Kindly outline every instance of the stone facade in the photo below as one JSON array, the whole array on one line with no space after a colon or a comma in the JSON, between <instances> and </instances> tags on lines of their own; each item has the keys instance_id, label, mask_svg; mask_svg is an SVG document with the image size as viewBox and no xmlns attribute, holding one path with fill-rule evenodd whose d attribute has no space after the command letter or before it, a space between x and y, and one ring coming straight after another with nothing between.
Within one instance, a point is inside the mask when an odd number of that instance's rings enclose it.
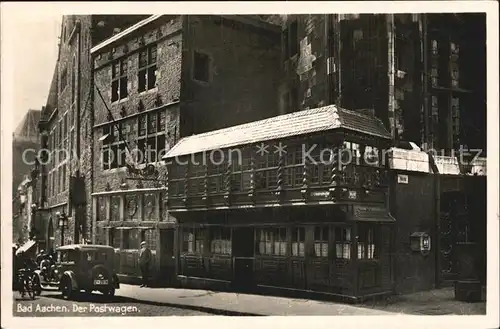
<instances>
[{"instance_id":1,"label":"stone facade","mask_svg":"<svg viewBox=\"0 0 500 329\"><path fill-rule=\"evenodd\" d=\"M100 42L103 37L110 37L116 28L123 28L140 20L143 16L136 17L128 15L118 16L99 17L88 15L69 15L62 18L59 53L46 105L43 110L40 126L42 148L49 149L41 171L40 215L44 218L46 234L49 248L61 244L61 233L58 226L56 213L66 213L69 218L68 226L65 230L63 243L76 243L90 240L89 232L92 210L91 202L80 197L80 205L74 207L70 201L70 191L74 191L71 177L79 177L84 183L85 191L77 190L84 196L90 194L92 177L91 118L91 88L92 74L90 56L90 50L94 42ZM111 20L115 24L109 24Z\"/></svg>"}]
</instances>

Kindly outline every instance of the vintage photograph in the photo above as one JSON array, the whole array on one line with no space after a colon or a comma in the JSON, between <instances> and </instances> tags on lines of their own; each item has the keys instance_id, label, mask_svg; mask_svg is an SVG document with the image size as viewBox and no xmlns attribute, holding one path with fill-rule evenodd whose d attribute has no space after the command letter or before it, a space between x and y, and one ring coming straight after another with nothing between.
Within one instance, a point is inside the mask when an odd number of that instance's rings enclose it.
<instances>
[{"instance_id":1,"label":"vintage photograph","mask_svg":"<svg viewBox=\"0 0 500 329\"><path fill-rule=\"evenodd\" d=\"M10 127L2 120L2 137L12 135L12 159L3 158L4 163L12 161L12 215L6 215L2 204L2 221L12 217L11 234L2 228L2 281L12 280L12 317L190 316L197 315L253 316L312 315L487 315L487 175L487 17L486 12L404 13L331 13L316 14L60 14L30 24L30 38L16 65L27 65L17 82L31 86L34 94L15 101L12 116ZM4 246L7 235L12 235L12 266Z\"/></svg>"}]
</instances>

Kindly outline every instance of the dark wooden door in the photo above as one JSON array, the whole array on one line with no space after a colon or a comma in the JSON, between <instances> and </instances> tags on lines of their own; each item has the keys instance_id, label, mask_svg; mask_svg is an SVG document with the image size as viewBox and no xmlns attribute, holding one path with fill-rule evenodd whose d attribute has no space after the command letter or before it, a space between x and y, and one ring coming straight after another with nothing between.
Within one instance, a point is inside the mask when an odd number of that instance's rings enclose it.
<instances>
[{"instance_id":1,"label":"dark wooden door","mask_svg":"<svg viewBox=\"0 0 500 329\"><path fill-rule=\"evenodd\" d=\"M232 233L232 244L233 266L234 287L241 289L247 289L253 286L254 282L254 229L245 227L246 228L233 228Z\"/></svg>"},{"instance_id":2,"label":"dark wooden door","mask_svg":"<svg viewBox=\"0 0 500 329\"><path fill-rule=\"evenodd\" d=\"M175 280L175 263L174 248L175 240L174 229L160 229L160 260L159 260L161 281L166 284L171 283Z\"/></svg>"}]
</instances>

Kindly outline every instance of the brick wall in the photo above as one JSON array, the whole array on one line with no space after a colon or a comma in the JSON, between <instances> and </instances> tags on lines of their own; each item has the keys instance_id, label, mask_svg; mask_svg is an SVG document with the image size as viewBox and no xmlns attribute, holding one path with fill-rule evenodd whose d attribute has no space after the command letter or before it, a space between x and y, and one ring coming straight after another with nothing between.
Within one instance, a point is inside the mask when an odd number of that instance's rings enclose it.
<instances>
[{"instance_id":1,"label":"brick wall","mask_svg":"<svg viewBox=\"0 0 500 329\"><path fill-rule=\"evenodd\" d=\"M182 101L182 109L183 121L182 134L187 135L204 132L275 116L279 113L277 92L281 78L280 27L263 22L265 29L227 19L222 20L220 16L190 16L186 18L185 41L183 58ZM195 51L209 55L209 83L198 82L193 79L193 57Z\"/></svg>"},{"instance_id":2,"label":"brick wall","mask_svg":"<svg viewBox=\"0 0 500 329\"><path fill-rule=\"evenodd\" d=\"M110 123L107 106L110 110L114 119L130 127L125 137L131 150L137 149L138 125L138 114L153 111L164 111L166 115L166 144L171 147L178 138L179 130L179 108L182 42L180 17L165 17L155 24L150 25L114 47L114 49L104 49L95 57L94 66L95 85L93 98L94 114L93 141L92 152L94 156L92 167L94 171L93 184L93 192L101 192L105 190L107 185L113 190L117 190L128 176L125 167L113 169L104 170L102 165L101 158L102 141L98 141L103 135L106 124ZM157 63L156 88L143 92L138 92L138 71L139 51L154 43L157 43ZM123 58L127 58L128 66L128 96L124 99L111 103L112 62ZM155 182L142 182L144 187L153 186ZM138 182L128 182L132 189ZM100 92L106 104L104 104L99 93ZM143 42L138 41L142 38Z\"/></svg>"}]
</instances>

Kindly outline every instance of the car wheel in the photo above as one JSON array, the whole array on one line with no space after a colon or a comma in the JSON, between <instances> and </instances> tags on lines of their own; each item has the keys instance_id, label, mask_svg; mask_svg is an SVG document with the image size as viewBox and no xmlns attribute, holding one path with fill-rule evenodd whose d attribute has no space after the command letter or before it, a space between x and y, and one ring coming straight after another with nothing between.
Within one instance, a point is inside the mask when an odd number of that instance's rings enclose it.
<instances>
[{"instance_id":1,"label":"car wheel","mask_svg":"<svg viewBox=\"0 0 500 329\"><path fill-rule=\"evenodd\" d=\"M110 289L103 291L104 296L107 298L111 298L115 296L115 288L110 288Z\"/></svg>"},{"instance_id":2,"label":"car wheel","mask_svg":"<svg viewBox=\"0 0 500 329\"><path fill-rule=\"evenodd\" d=\"M40 281L38 276L34 275L33 280L33 286L35 293L37 296L41 295L42 290Z\"/></svg>"},{"instance_id":3,"label":"car wheel","mask_svg":"<svg viewBox=\"0 0 500 329\"><path fill-rule=\"evenodd\" d=\"M72 280L66 279L63 284L62 289L62 295L64 299L70 300L73 296L73 293L71 281Z\"/></svg>"}]
</instances>

